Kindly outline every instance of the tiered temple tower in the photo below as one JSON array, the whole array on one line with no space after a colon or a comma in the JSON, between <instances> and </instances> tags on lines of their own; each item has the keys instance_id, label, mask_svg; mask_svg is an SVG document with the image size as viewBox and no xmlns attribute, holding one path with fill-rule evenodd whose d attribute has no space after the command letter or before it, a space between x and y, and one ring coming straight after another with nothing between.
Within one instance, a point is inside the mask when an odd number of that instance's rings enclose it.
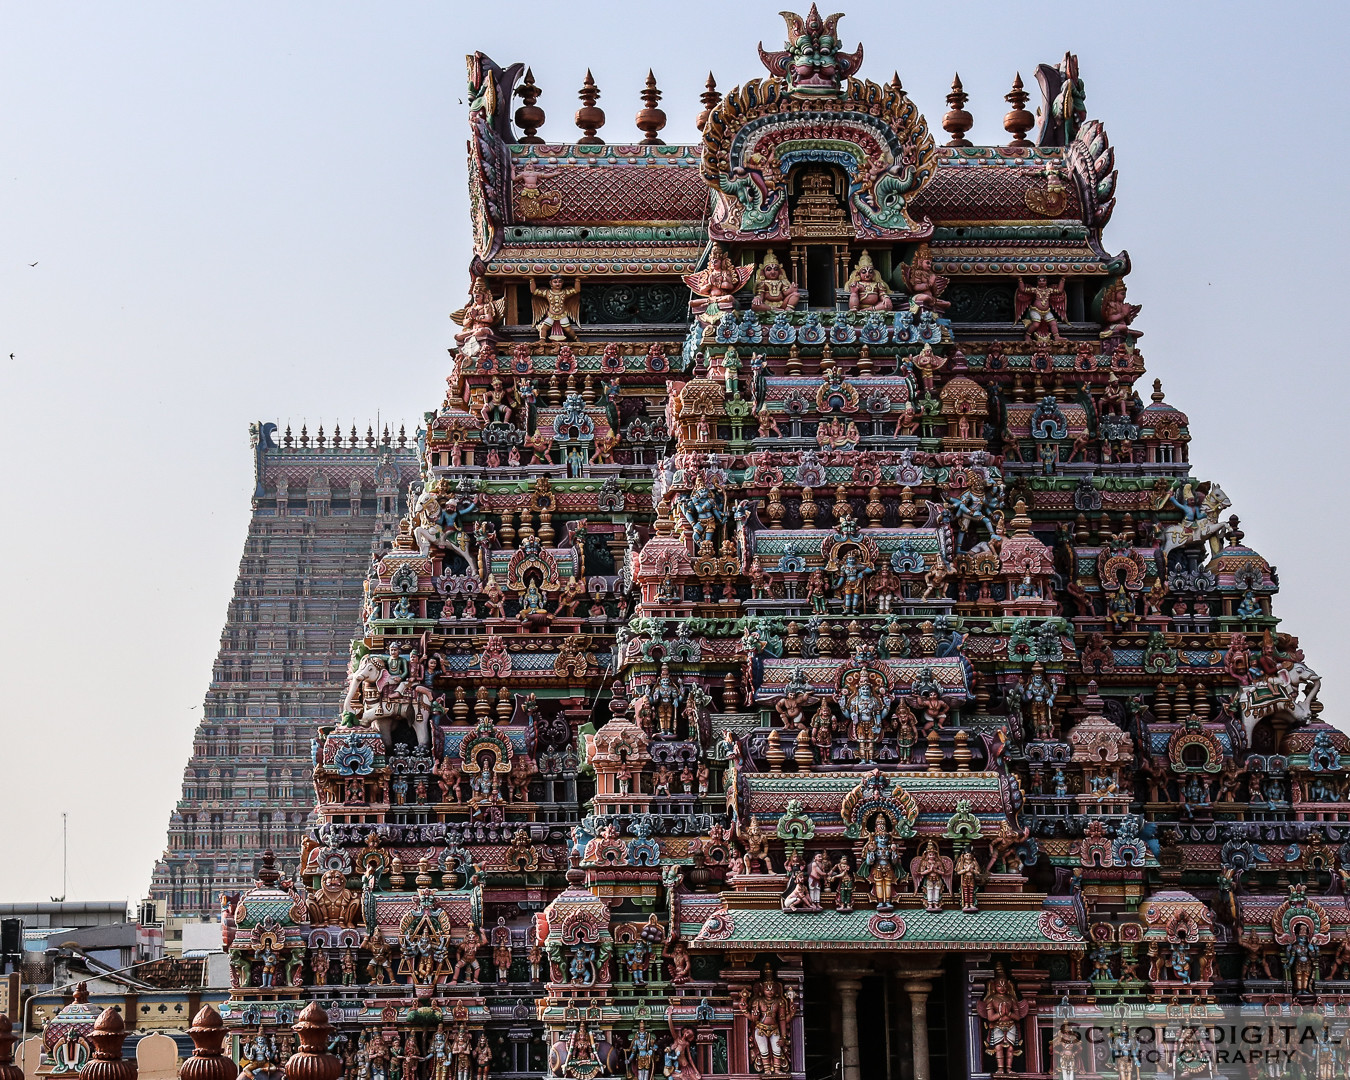
<instances>
[{"instance_id":1,"label":"tiered temple tower","mask_svg":"<svg viewBox=\"0 0 1350 1080\"><path fill-rule=\"evenodd\" d=\"M168 918L217 916L222 892L237 894L256 878L264 849L273 848L293 863L314 805L310 746L316 726L341 703L352 633L362 622L362 583L373 555L393 542L408 480L416 475L416 453L405 434L341 432L293 435L289 428L277 443L275 423L251 425L256 482L248 536L191 758L185 770L182 797L170 819L166 852L154 869L151 897L166 902Z\"/></svg>"},{"instance_id":2,"label":"tiered temple tower","mask_svg":"<svg viewBox=\"0 0 1350 1080\"><path fill-rule=\"evenodd\" d=\"M1019 76L1007 96L1006 146L971 146L966 93L954 83L938 137L896 78L871 82L816 8L788 19L787 50L759 54L768 71L721 96L709 79L697 144L666 145L655 78L642 91L636 136L606 140L597 84L586 74L576 142L544 141L541 90L522 66L469 57L472 278L443 399L432 416L396 539L375 565L345 701L317 728L317 819L292 879L268 861L225 925L236 985L226 1014L256 1072L307 998L326 997L352 1076L386 1080L539 1076L786 1076L901 1077L1130 1073L1072 1045L1075 1025L1126 1011L1187 1024L1228 1003L1258 1010L1308 1005L1345 1024L1348 739L1321 720L1317 678L1271 611L1276 571L1248 545L1218 483L1189 474L1187 420L1148 379L1124 284L1130 260L1104 245L1118 180L1105 128L1088 117L1076 58L1038 66L1039 121Z\"/></svg>"}]
</instances>

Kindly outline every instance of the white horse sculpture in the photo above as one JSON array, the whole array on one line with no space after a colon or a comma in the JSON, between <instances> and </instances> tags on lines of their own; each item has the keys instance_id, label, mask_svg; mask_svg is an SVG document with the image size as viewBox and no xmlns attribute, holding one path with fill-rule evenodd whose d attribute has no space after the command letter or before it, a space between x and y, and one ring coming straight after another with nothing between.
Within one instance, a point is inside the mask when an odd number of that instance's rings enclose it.
<instances>
[{"instance_id":1,"label":"white horse sculpture","mask_svg":"<svg viewBox=\"0 0 1350 1080\"><path fill-rule=\"evenodd\" d=\"M1224 510L1231 506L1231 501L1217 484L1211 484L1197 509L1177 499L1175 494L1169 493L1161 505L1169 501L1188 514L1198 514L1194 518L1167 526L1164 530L1163 552L1166 557L1172 550L1204 542L1208 543L1211 556L1219 554L1223 541L1231 532L1231 527L1228 523L1220 521L1218 515ZM1189 483L1185 493L1190 494Z\"/></svg>"},{"instance_id":2,"label":"white horse sculpture","mask_svg":"<svg viewBox=\"0 0 1350 1080\"><path fill-rule=\"evenodd\" d=\"M433 548L460 550L454 542L460 518L474 511L477 506L477 498L462 499L454 494L444 494L431 490L425 490L419 495L415 503L412 514L414 525L412 532L420 553L424 558L429 556Z\"/></svg>"},{"instance_id":3,"label":"white horse sculpture","mask_svg":"<svg viewBox=\"0 0 1350 1080\"><path fill-rule=\"evenodd\" d=\"M1239 690L1236 700L1250 747L1256 722L1278 712L1288 713L1296 723L1306 723L1312 716L1312 705L1320 690L1321 678L1302 662L1296 662L1272 675L1259 679Z\"/></svg>"},{"instance_id":4,"label":"white horse sculpture","mask_svg":"<svg viewBox=\"0 0 1350 1080\"><path fill-rule=\"evenodd\" d=\"M370 653L363 657L352 676L343 711L353 715L362 725L379 730L386 753L392 749L394 729L398 721L403 720L411 726L420 748L429 748L431 744L430 710L426 702L414 695L404 683L392 685L392 677L388 674L386 656Z\"/></svg>"}]
</instances>

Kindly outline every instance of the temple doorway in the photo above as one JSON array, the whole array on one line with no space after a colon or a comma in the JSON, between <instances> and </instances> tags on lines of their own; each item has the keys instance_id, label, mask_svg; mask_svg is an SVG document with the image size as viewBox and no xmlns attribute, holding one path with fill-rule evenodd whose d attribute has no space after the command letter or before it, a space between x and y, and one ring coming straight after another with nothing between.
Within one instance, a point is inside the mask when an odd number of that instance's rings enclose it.
<instances>
[{"instance_id":1,"label":"temple doorway","mask_svg":"<svg viewBox=\"0 0 1350 1080\"><path fill-rule=\"evenodd\" d=\"M857 1039L857 1080L965 1080L968 1052L963 959L952 955L943 961L940 974L930 969L919 982L899 970L864 970L841 975L838 970L808 971L804 987L806 1006L804 1013L805 1069L807 1080L852 1080L845 1071L844 1036L850 1025L844 1014L852 998ZM917 995L923 997L916 1010L923 1018L928 1050L926 1075L916 1072L913 1029ZM854 991L842 993L841 980L853 982Z\"/></svg>"},{"instance_id":2,"label":"temple doorway","mask_svg":"<svg viewBox=\"0 0 1350 1080\"><path fill-rule=\"evenodd\" d=\"M806 248L806 274L808 303L812 308L833 308L835 303L835 256L833 247L822 245L811 245Z\"/></svg>"}]
</instances>

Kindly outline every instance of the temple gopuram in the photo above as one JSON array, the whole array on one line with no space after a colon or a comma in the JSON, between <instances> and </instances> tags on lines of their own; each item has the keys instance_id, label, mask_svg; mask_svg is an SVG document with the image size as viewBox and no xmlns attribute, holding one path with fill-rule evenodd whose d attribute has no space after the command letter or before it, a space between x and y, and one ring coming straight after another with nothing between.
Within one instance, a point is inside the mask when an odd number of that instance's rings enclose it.
<instances>
[{"instance_id":1,"label":"temple gopuram","mask_svg":"<svg viewBox=\"0 0 1350 1080\"><path fill-rule=\"evenodd\" d=\"M641 91L635 134L609 142L597 82L586 72L572 142L545 140L543 92L525 66L469 56L469 173L474 249L443 395L416 438L420 458L392 544L372 562L344 702L313 732L314 821L292 876L267 855L255 886L225 898L224 936L235 983L223 1019L247 1075L276 1079L298 1033L304 1076L324 1080L512 1080L536 1077L932 1080L1000 1076L1140 1078L1139 1054L1070 1039L1091 1018L1204 1019L1238 1007L1263 1016L1310 1008L1326 1019L1322 1044L1300 1049L1303 1076L1346 1076L1340 1041L1349 1020L1350 741L1322 718L1318 678L1272 612L1277 571L1248 545L1218 481L1190 474L1188 419L1146 374L1126 256L1105 243L1118 185L1113 151L1071 54L1010 82L1005 146L975 146L959 79L933 126L895 78L863 78L863 53L814 9L786 16L787 44L726 94L709 77L696 143L666 144L655 77ZM1201 1075L1183 1042L1166 1076Z\"/></svg>"},{"instance_id":2,"label":"temple gopuram","mask_svg":"<svg viewBox=\"0 0 1350 1080\"><path fill-rule=\"evenodd\" d=\"M361 622L362 582L371 558L395 540L407 483L418 475L416 450L404 432L379 434L369 425L363 439L353 425L345 436L339 428L279 432L275 422L250 424L255 485L249 529L190 760L185 765L181 797L170 817L165 851L153 870L149 897L164 902L168 936L181 938L181 922L218 914L221 893L237 894L255 878L263 851L272 847L289 868L299 853L300 838L313 809L309 744L317 723L331 715L343 699L350 634Z\"/></svg>"}]
</instances>

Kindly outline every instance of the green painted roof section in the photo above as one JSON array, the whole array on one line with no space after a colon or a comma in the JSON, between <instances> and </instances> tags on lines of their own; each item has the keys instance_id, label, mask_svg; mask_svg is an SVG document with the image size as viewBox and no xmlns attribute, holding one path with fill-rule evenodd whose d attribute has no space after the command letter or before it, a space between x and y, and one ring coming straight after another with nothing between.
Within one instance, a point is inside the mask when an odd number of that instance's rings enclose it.
<instances>
[{"instance_id":1,"label":"green painted roof section","mask_svg":"<svg viewBox=\"0 0 1350 1080\"><path fill-rule=\"evenodd\" d=\"M874 931L881 919L873 910L802 912L785 912L774 909L727 909L707 920L692 944L693 948L713 950L747 949L804 951L861 950L899 951L1004 948L1068 952L1084 950L1085 942L1075 927L1066 923L1058 912L1040 908L1028 910L962 912L958 910L931 912L920 909L898 909L891 917L903 928L897 935Z\"/></svg>"}]
</instances>

